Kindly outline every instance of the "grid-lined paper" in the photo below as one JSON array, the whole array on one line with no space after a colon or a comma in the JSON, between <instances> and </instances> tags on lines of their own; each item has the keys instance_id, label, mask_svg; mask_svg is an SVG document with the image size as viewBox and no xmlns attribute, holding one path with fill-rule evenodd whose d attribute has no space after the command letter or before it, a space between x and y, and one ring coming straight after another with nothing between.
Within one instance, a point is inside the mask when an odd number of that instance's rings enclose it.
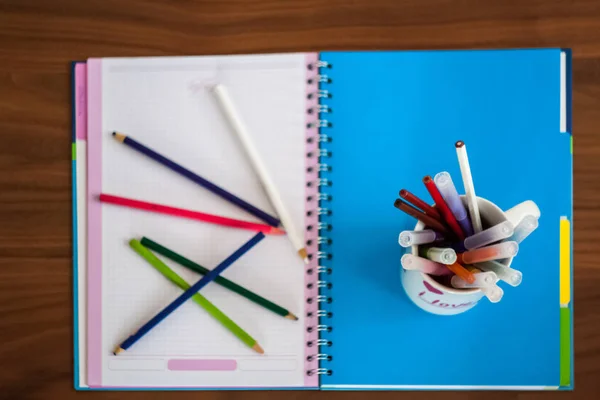
<instances>
[{"instance_id":1,"label":"grid-lined paper","mask_svg":"<svg viewBox=\"0 0 600 400\"><path fill-rule=\"evenodd\" d=\"M111 194L257 222L255 217L112 138L111 131L122 132L269 213L275 214L242 149L206 86L219 81L228 88L298 227L304 226L305 180L305 54L284 55L117 59L102 59L102 192ZM254 233L106 204L102 209L102 386L242 386L301 386L304 382L304 266L285 236L269 236L227 270L223 275L286 308L301 318L295 322L285 319L213 283L201 291L204 295L257 340L267 353L263 356L254 353L193 302L186 303L119 358L146 359L154 368L128 369L122 365L144 365L139 363L117 364L111 353L113 348L182 292L151 267L127 245L130 239L145 236L208 268L213 268L251 237ZM171 371L159 368L172 358L233 359L240 365L254 367L230 371ZM161 257L172 268L191 284L200 279L199 275Z\"/></svg>"}]
</instances>

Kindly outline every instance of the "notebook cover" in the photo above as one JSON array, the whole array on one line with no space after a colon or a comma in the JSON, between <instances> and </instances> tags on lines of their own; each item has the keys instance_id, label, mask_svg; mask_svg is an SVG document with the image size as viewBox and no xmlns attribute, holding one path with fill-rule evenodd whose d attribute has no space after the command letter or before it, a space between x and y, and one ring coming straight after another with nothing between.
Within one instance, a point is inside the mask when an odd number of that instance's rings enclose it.
<instances>
[{"instance_id":1,"label":"notebook cover","mask_svg":"<svg viewBox=\"0 0 600 400\"><path fill-rule=\"evenodd\" d=\"M572 362L571 276L572 164L570 125L570 51L561 56L561 49L528 50L409 52L323 52L320 59L332 63L327 87L333 95L320 101L331 109L326 130L332 141L324 146L330 154L327 193L331 195L332 215L320 218L323 230L332 243L322 250L333 255L326 265L332 270L333 285L328 294L334 300L322 308L333 313L332 332L322 332L321 339L332 345L326 349L333 359L321 363L326 370L321 379L322 389L530 389L571 388L573 383ZM518 287L503 286L505 297L495 305L483 298L473 309L457 316L436 316L419 309L407 298L401 285L399 231L414 228L415 221L392 206L402 187L425 199L429 199L421 178L443 171L450 172L460 193L464 193L454 145L458 139L466 142L477 195L489 199L505 210L525 200L534 200L542 211L538 229L523 242L512 266L523 272L523 283Z\"/></svg>"}]
</instances>

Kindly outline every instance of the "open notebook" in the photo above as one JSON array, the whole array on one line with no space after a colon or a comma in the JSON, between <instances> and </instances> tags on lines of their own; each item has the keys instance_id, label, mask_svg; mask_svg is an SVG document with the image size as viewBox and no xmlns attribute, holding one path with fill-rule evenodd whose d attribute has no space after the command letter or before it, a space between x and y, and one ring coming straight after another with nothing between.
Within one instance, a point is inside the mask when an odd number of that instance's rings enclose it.
<instances>
[{"instance_id":1,"label":"open notebook","mask_svg":"<svg viewBox=\"0 0 600 400\"><path fill-rule=\"evenodd\" d=\"M80 389L141 388L173 389L214 388L430 389L435 388L568 388L572 386L570 270L571 171L570 132L570 53L557 49L540 50L429 52L338 52L232 56L91 59L74 65L73 190L74 218L75 386ZM523 285L505 289L505 297L498 305L482 300L472 310L449 318L429 314L411 304L400 283L398 232L414 227L414 221L391 206L400 188L420 182L421 176L445 170L460 177L453 144L458 138L468 143L477 193L505 210L525 199L535 200L541 211L540 226L524 245L512 266L523 271ZM186 303L123 355L111 354L122 340L182 292L128 247L129 239L147 237L211 269L252 236L252 232L100 203L97 195L105 193L256 222L256 218L118 142L110 134L121 131L269 213L276 214L244 152L207 88L216 82L227 86L297 226L303 227L310 262L304 265L285 236L269 236L222 274L299 316L297 322L283 318L212 282L200 292L258 340L266 354L253 353L193 302ZM200 276L159 255L166 264L192 284ZM425 188L414 192L426 199Z\"/></svg>"}]
</instances>

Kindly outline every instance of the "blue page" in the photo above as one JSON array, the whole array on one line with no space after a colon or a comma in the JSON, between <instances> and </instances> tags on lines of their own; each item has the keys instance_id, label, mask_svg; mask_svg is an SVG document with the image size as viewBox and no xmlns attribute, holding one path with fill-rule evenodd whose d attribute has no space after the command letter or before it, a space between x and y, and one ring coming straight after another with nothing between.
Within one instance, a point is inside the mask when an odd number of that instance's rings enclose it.
<instances>
[{"instance_id":1,"label":"blue page","mask_svg":"<svg viewBox=\"0 0 600 400\"><path fill-rule=\"evenodd\" d=\"M333 227L323 235L332 238L332 244L324 249L333 255L326 265L332 268L332 302L324 307L332 313L332 331L321 335L332 343L320 349L333 357L321 364L333 372L321 378L322 388L397 387L406 385L515 386L558 386L560 369L559 288L559 217L571 217L571 158L569 133L560 133L560 49L538 50L406 52L324 52L320 58L331 63L331 83L324 85L333 95L322 101L333 109L327 118L333 127L324 128L333 140L325 146L331 153L332 171L326 175L333 185L323 190L331 194L332 216L324 217ZM456 316L435 316L419 309L405 295L399 278L402 249L398 244L398 232L415 227L415 221L392 206L402 187L422 198L431 201L422 183L423 176L449 171L460 193L464 192L454 144L458 139L466 142L477 195L489 199L505 210L525 200L534 200L542 211L538 229L523 242L512 266L523 272L523 283L516 289L500 282L505 294L500 303L492 304L484 297L474 309Z\"/></svg>"}]
</instances>

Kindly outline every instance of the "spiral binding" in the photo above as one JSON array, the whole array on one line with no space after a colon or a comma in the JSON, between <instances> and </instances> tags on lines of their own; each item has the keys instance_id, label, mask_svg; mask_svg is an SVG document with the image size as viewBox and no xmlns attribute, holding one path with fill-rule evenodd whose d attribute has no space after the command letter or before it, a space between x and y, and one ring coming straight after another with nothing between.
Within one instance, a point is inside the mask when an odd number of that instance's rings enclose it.
<instances>
[{"instance_id":1,"label":"spiral binding","mask_svg":"<svg viewBox=\"0 0 600 400\"><path fill-rule=\"evenodd\" d=\"M327 280L333 271L331 266L326 263L332 259L331 251L332 241L327 235L333 228L329 222L332 212L329 205L333 199L325 190L332 185L331 177L326 176L333 171L327 160L331 155L331 151L325 147L334 140L326 130L332 128L333 124L325 116L333 111L331 105L326 103L333 97L327 86L332 83L332 78L324 72L333 67L326 61L317 61L307 66L309 71L318 71L315 75L311 75L307 80L307 84L312 88L307 95L308 100L318 99L318 104L307 109L308 114L316 115L317 119L307 123L307 128L313 130L315 134L307 138L307 143L318 143L318 149L307 153L307 157L318 157L318 163L314 166L308 167L307 173L317 172L317 178L307 183L307 187L318 187L317 203L311 203L314 199L311 195L307 199L309 204L317 204L313 208L306 211L308 216L318 216L318 223L307 225L309 231L317 229L318 234L315 240L319 250L308 255L311 260L317 259L317 268L309 266L305 272L310 276L315 276L316 280L307 282L307 289L317 289L317 294L306 299L308 304L317 304L317 311L307 313L310 322L307 327L307 332L316 332L320 335L318 340L309 340L306 344L308 348L315 348L315 352L307 355L307 361L318 361L318 367L309 369L305 372L310 376L317 375L331 375L333 371L323 366L325 362L332 361L332 356L320 350L321 347L329 347L334 344L326 337L333 330L331 322L333 315L329 305L333 302L331 292L333 285ZM309 240L306 245L312 245L314 240Z\"/></svg>"}]
</instances>

